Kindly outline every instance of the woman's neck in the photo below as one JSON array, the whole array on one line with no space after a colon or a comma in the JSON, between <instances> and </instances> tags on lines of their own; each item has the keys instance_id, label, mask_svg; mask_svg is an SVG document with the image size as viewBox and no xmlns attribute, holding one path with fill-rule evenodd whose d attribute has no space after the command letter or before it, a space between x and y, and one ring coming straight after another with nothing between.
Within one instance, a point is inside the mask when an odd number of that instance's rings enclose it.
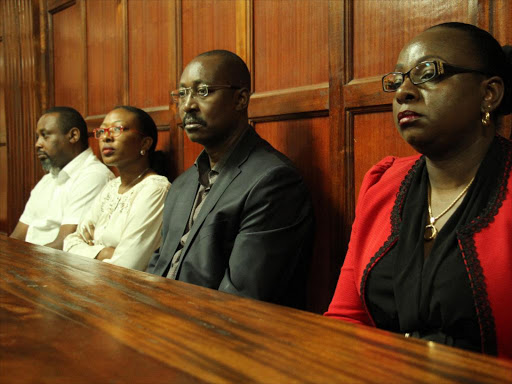
<instances>
[{"instance_id":1,"label":"woman's neck","mask_svg":"<svg viewBox=\"0 0 512 384\"><path fill-rule=\"evenodd\" d=\"M119 190L120 194L126 191L135 185L141 180L149 173L150 169L148 162L138 162L136 163L122 168L118 168L119 175L121 180L121 184Z\"/></svg>"},{"instance_id":2,"label":"woman's neck","mask_svg":"<svg viewBox=\"0 0 512 384\"><path fill-rule=\"evenodd\" d=\"M439 190L453 190L467 184L475 175L491 144L495 135L488 137L482 137L478 140L474 142L468 147L455 151L448 156L440 158L426 156L426 164L431 188Z\"/></svg>"}]
</instances>

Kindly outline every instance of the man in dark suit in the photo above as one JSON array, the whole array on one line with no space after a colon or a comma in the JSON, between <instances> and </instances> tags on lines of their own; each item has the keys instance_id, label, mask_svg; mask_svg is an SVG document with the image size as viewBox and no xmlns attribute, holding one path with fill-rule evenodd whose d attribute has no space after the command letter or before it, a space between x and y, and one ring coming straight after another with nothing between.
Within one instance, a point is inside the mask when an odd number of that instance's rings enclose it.
<instances>
[{"instance_id":1,"label":"man in dark suit","mask_svg":"<svg viewBox=\"0 0 512 384\"><path fill-rule=\"evenodd\" d=\"M148 272L190 283L256 299L303 308L308 268L313 243L314 221L310 196L302 178L289 160L259 136L248 123L248 108L250 96L250 75L246 65L238 56L228 51L210 51L200 55L190 62L182 74L179 89L173 93L187 137L205 147L195 164L174 181L165 203L162 232L162 245L150 261Z\"/></svg>"}]
</instances>

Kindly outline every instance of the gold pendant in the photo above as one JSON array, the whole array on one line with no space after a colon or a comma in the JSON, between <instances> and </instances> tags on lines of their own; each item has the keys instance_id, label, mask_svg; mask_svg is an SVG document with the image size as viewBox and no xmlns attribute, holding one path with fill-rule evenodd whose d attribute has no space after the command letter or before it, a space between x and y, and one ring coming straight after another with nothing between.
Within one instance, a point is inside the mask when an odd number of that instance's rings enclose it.
<instances>
[{"instance_id":1,"label":"gold pendant","mask_svg":"<svg viewBox=\"0 0 512 384\"><path fill-rule=\"evenodd\" d=\"M434 239L437 235L437 230L433 223L429 224L425 227L424 238L426 241L430 241Z\"/></svg>"}]
</instances>

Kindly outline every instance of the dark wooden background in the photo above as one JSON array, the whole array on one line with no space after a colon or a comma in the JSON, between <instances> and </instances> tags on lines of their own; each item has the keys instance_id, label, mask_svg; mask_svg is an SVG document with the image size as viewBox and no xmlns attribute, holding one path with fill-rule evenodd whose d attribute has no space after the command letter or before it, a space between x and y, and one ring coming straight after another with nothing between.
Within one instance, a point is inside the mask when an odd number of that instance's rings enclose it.
<instances>
[{"instance_id":1,"label":"dark wooden background","mask_svg":"<svg viewBox=\"0 0 512 384\"><path fill-rule=\"evenodd\" d=\"M310 281L310 309L320 313L328 305L348 243L356 198L362 178L371 165L386 155L406 155L414 153L401 139L392 124L391 97L380 90L380 76L392 69L399 51L410 38L431 25L447 21L469 22L488 30L503 44L512 44L512 0L495 0L224 0L1 0L0 6L0 232L8 233L14 228L33 187L43 174L34 152L34 133L37 120L42 110L53 105L72 105L85 116L90 129L99 125L106 113L118 104L129 104L145 108L159 125L159 147L169 152L173 178L192 164L201 147L190 142L177 127L176 112L168 93L174 89L184 66L198 53L212 49L226 49L236 52L247 62L252 74L254 92L249 113L256 130L299 166L313 194L317 220L317 239ZM504 135L510 136L511 118L505 120Z\"/></svg>"}]
</instances>

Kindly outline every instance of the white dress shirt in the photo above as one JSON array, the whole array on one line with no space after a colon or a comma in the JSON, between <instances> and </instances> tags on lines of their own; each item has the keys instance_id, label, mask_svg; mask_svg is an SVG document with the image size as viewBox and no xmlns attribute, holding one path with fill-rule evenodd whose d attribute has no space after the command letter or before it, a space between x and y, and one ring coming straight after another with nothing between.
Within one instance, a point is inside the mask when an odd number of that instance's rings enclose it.
<instances>
[{"instance_id":1,"label":"white dress shirt","mask_svg":"<svg viewBox=\"0 0 512 384\"><path fill-rule=\"evenodd\" d=\"M121 182L119 177L109 183L94 202L92 207L78 227L76 232L67 236L65 240L63 249L68 252L94 259L104 247L115 247L112 258L103 261L128 268L139 270L145 270L154 251L160 247L163 209L166 196L170 186L169 181L164 176L152 175L147 177L123 194L118 193ZM87 244L84 239L84 230L93 227L93 245Z\"/></svg>"},{"instance_id":2,"label":"white dress shirt","mask_svg":"<svg viewBox=\"0 0 512 384\"><path fill-rule=\"evenodd\" d=\"M94 199L108 182L114 178L113 174L103 163L99 161L90 148L89 148L77 156L55 175L51 173L46 174L37 184L32 191L20 220L24 224L29 225L25 241L36 244L44 245L56 239L61 225L77 225L83 215L90 207Z\"/></svg>"}]
</instances>

